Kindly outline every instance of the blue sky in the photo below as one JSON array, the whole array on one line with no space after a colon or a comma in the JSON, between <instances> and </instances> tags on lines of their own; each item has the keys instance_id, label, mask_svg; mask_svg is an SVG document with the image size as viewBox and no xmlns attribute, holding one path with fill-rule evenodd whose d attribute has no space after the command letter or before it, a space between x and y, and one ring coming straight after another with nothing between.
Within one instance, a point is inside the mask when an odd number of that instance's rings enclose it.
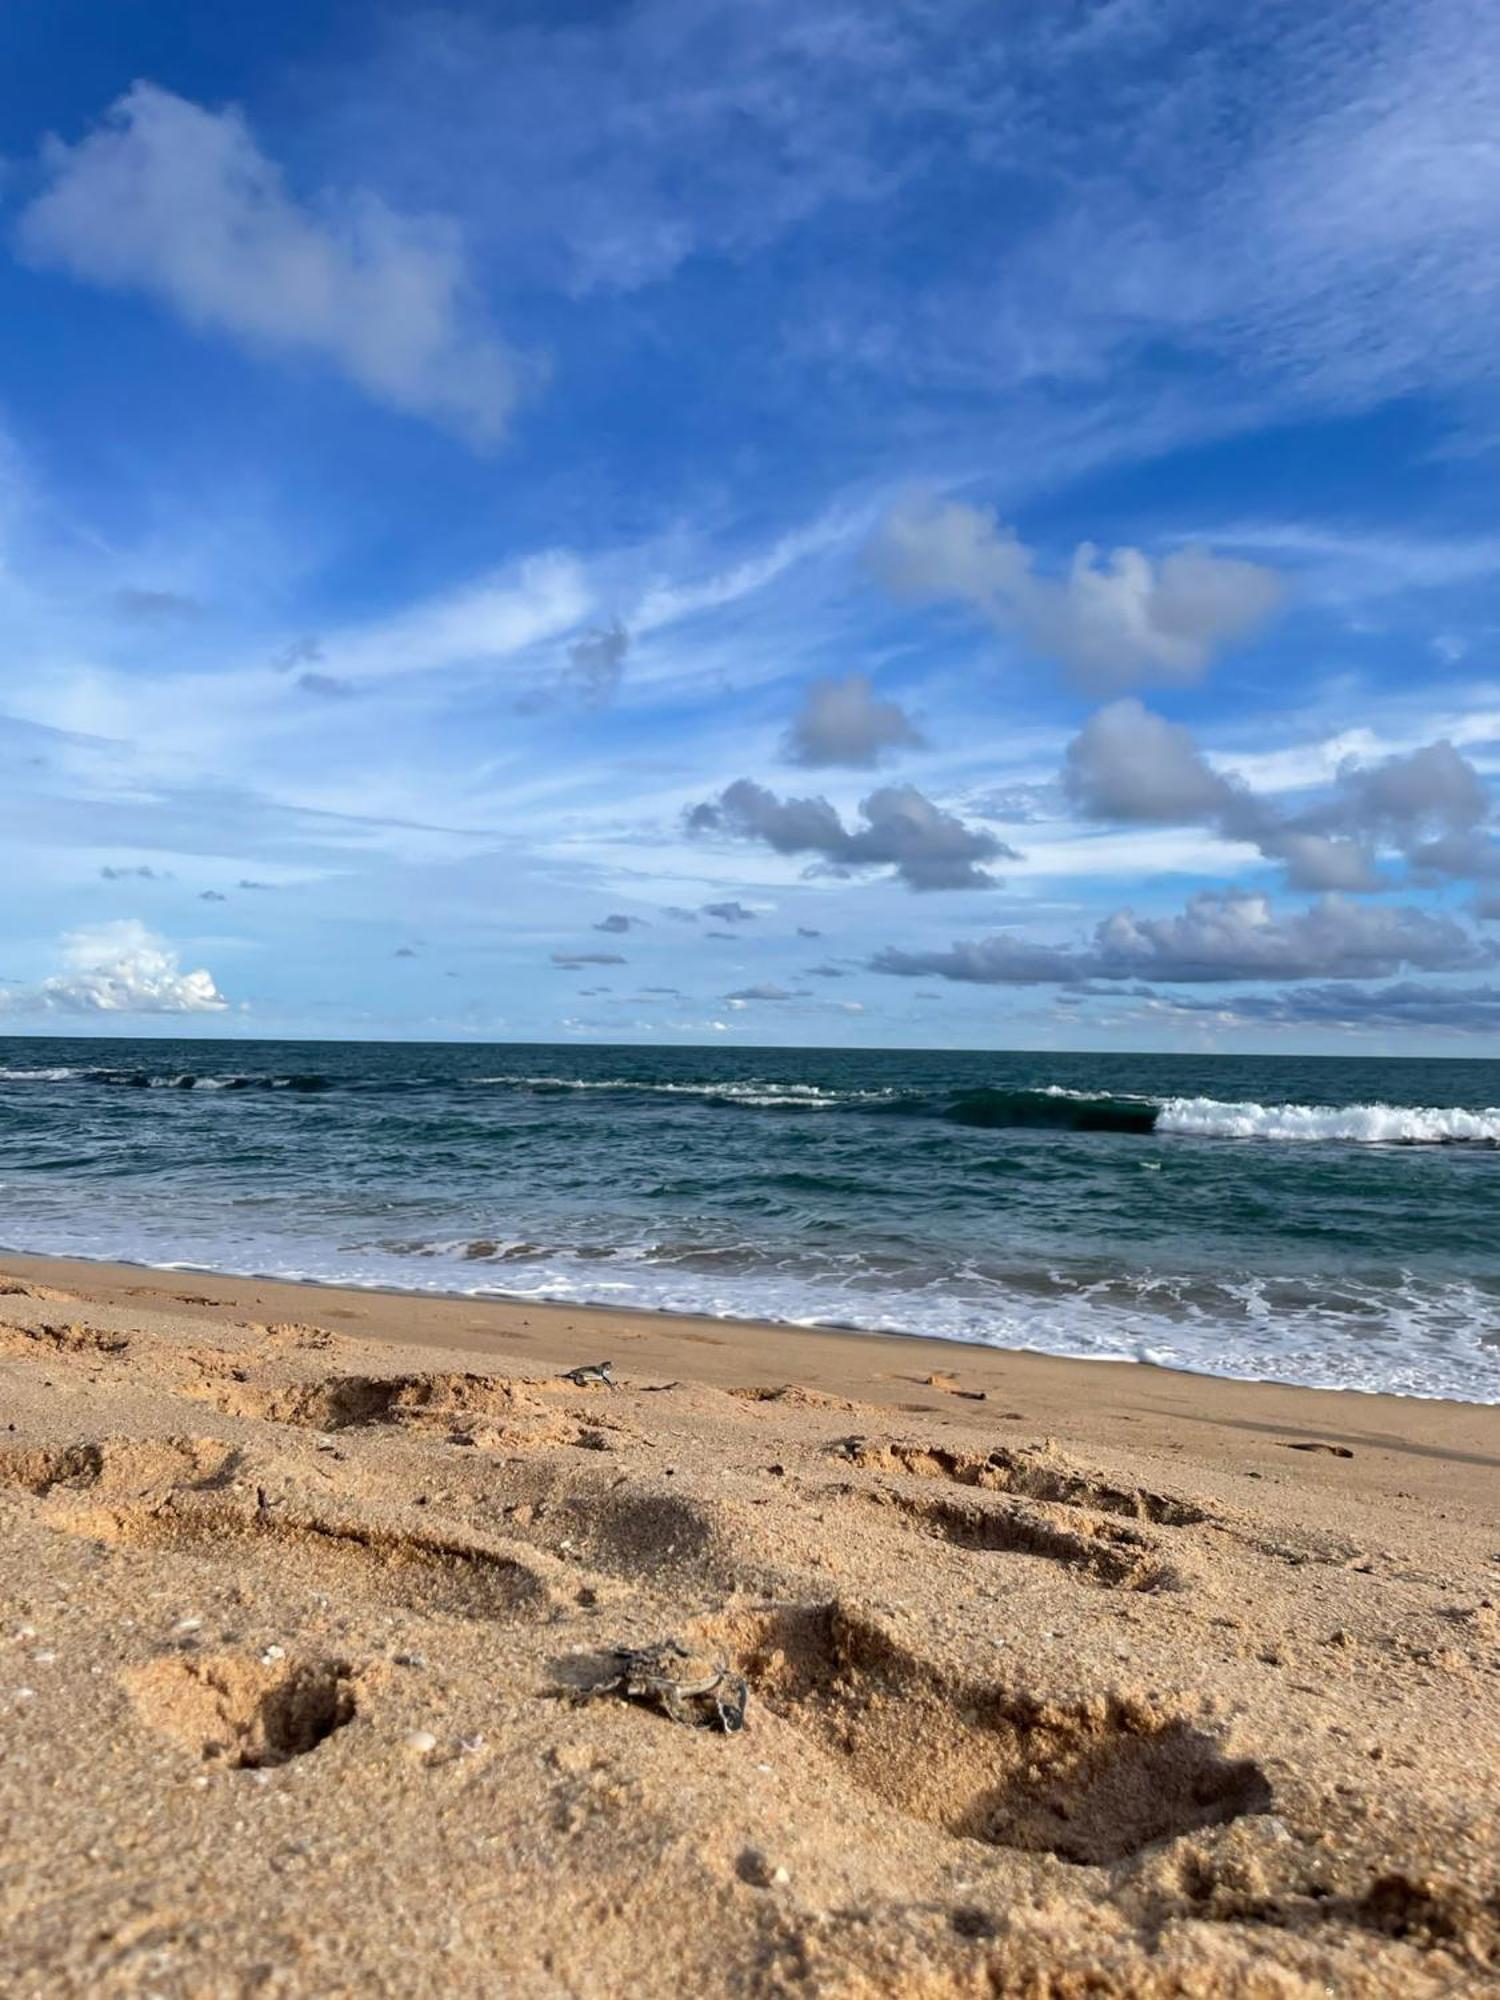
<instances>
[{"instance_id":1,"label":"blue sky","mask_svg":"<svg viewBox=\"0 0 1500 2000\"><path fill-rule=\"evenodd\" d=\"M0 17L0 1030L87 1032L1500 1053L1500 532L1493 503L1500 464L1500 16L1467 0L1244 7L1117 0L1002 10L978 0L416 6L269 5L250 15L158 0L20 0Z\"/></svg>"}]
</instances>

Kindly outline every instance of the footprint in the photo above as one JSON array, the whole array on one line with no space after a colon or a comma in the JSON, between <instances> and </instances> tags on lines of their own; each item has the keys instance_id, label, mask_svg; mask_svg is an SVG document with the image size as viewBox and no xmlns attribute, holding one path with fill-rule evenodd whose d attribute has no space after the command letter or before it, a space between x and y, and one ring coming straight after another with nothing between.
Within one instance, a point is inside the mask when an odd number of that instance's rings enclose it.
<instances>
[{"instance_id":1,"label":"footprint","mask_svg":"<svg viewBox=\"0 0 1500 2000\"><path fill-rule=\"evenodd\" d=\"M28 1327L6 1324L0 1326L0 1349L17 1354L35 1353L39 1350L72 1355L115 1356L127 1352L130 1345L129 1336L104 1331L79 1324L67 1323Z\"/></svg>"},{"instance_id":2,"label":"footprint","mask_svg":"<svg viewBox=\"0 0 1500 2000\"><path fill-rule=\"evenodd\" d=\"M59 1489L86 1491L95 1496L140 1498L208 1488L222 1484L236 1468L241 1456L235 1448L216 1439L170 1437L151 1440L108 1438L59 1446L26 1448L0 1452L0 1486L11 1486L43 1498Z\"/></svg>"},{"instance_id":3,"label":"footprint","mask_svg":"<svg viewBox=\"0 0 1500 2000\"><path fill-rule=\"evenodd\" d=\"M40 1301L58 1303L76 1303L76 1295L44 1284L23 1279L7 1274L0 1274L0 1296L18 1296Z\"/></svg>"},{"instance_id":4,"label":"footprint","mask_svg":"<svg viewBox=\"0 0 1500 2000\"><path fill-rule=\"evenodd\" d=\"M241 1381L215 1370L183 1388L185 1394L210 1403L225 1414L325 1432L382 1426L442 1434L453 1442L470 1445L536 1448L561 1444L594 1451L613 1451L621 1442L638 1442L639 1434L628 1423L593 1410L586 1417L551 1406L524 1386L504 1378L464 1374L411 1375L390 1377L336 1376L314 1383L280 1385Z\"/></svg>"},{"instance_id":5,"label":"footprint","mask_svg":"<svg viewBox=\"0 0 1500 2000\"><path fill-rule=\"evenodd\" d=\"M81 1523L82 1531L115 1542L213 1556L234 1540L275 1555L279 1575L302 1577L346 1597L364 1595L412 1609L477 1619L541 1618L551 1610L552 1593L539 1569L519 1555L465 1536L413 1530L396 1522L279 1507L202 1505L187 1499L163 1508L122 1514L102 1525L97 1518Z\"/></svg>"},{"instance_id":6,"label":"footprint","mask_svg":"<svg viewBox=\"0 0 1500 2000\"><path fill-rule=\"evenodd\" d=\"M1180 1526L1200 1524L1211 1517L1192 1502L1140 1488L1123 1488L1075 1470L1043 1448L1015 1449L998 1446L987 1453L957 1450L944 1445L852 1437L835 1442L831 1452L861 1467L934 1479L1071 1506L1079 1506L1159 1525Z\"/></svg>"},{"instance_id":7,"label":"footprint","mask_svg":"<svg viewBox=\"0 0 1500 2000\"><path fill-rule=\"evenodd\" d=\"M216 1440L110 1441L0 1455L0 1480L43 1498L48 1526L114 1546L164 1550L238 1569L259 1554L274 1555L276 1580L331 1591L347 1600L363 1596L413 1609L473 1618L542 1618L553 1608L555 1582L576 1586L576 1578L550 1559L461 1532L414 1526L399 1512L330 1513L315 1506L274 1503L241 1477L229 1482L243 1462L239 1453Z\"/></svg>"},{"instance_id":8,"label":"footprint","mask_svg":"<svg viewBox=\"0 0 1500 2000\"><path fill-rule=\"evenodd\" d=\"M540 1401L506 1378L470 1374L334 1375L312 1383L276 1385L226 1379L215 1371L205 1371L203 1379L187 1391L230 1414L325 1431L361 1426L404 1422L449 1425L455 1418L509 1416L521 1409L541 1409Z\"/></svg>"},{"instance_id":9,"label":"footprint","mask_svg":"<svg viewBox=\"0 0 1500 2000\"><path fill-rule=\"evenodd\" d=\"M275 1322L264 1327L265 1336L272 1341L301 1348L326 1350L339 1342L340 1336L330 1330L313 1324L297 1322Z\"/></svg>"},{"instance_id":10,"label":"footprint","mask_svg":"<svg viewBox=\"0 0 1500 2000\"><path fill-rule=\"evenodd\" d=\"M137 1713L148 1725L197 1753L204 1761L251 1769L278 1765L308 1753L353 1719L356 1712L354 1681L347 1662L323 1659L269 1661L244 1654L188 1655L179 1653L159 1657L125 1673L122 1678Z\"/></svg>"},{"instance_id":11,"label":"footprint","mask_svg":"<svg viewBox=\"0 0 1500 2000\"><path fill-rule=\"evenodd\" d=\"M758 1385L732 1388L727 1392L736 1399L753 1403L772 1402L791 1406L838 1410L852 1412L865 1406L842 1397L796 1384Z\"/></svg>"},{"instance_id":12,"label":"footprint","mask_svg":"<svg viewBox=\"0 0 1500 2000\"><path fill-rule=\"evenodd\" d=\"M1108 1865L1157 1843L1272 1807L1272 1791L1258 1764L1226 1758L1215 1741L1175 1714L1113 1694L1075 1703L1046 1702L996 1683L960 1683L914 1657L873 1624L837 1603L783 1607L705 1622L701 1636L729 1652L765 1708L809 1737L847 1777L896 1811L961 1837L1091 1865Z\"/></svg>"},{"instance_id":13,"label":"footprint","mask_svg":"<svg viewBox=\"0 0 1500 2000\"><path fill-rule=\"evenodd\" d=\"M1024 1505L988 1506L941 1498L914 1497L891 1489L852 1490L861 1501L893 1509L910 1527L968 1550L1032 1556L1048 1559L1105 1586L1136 1591L1159 1590L1171 1581L1174 1573L1160 1561L1152 1544L1134 1531L1105 1522L1063 1527Z\"/></svg>"}]
</instances>

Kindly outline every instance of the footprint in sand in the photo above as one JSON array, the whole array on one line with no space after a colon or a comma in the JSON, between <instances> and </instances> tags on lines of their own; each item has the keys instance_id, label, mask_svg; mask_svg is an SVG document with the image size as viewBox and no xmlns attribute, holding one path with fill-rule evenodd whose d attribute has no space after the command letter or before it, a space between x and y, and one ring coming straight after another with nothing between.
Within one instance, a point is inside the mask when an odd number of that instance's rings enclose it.
<instances>
[{"instance_id":1,"label":"footprint in sand","mask_svg":"<svg viewBox=\"0 0 1500 2000\"><path fill-rule=\"evenodd\" d=\"M1271 1786L1254 1760L1228 1758L1215 1740L1170 1711L1112 1694L1076 1703L1046 1702L994 1682L961 1684L909 1653L879 1627L836 1601L820 1605L792 1605L705 1621L696 1636L725 1652L767 1710L810 1740L843 1776L904 1816L934 1824L955 1836L1103 1867L1158 1842L1272 1808Z\"/></svg>"},{"instance_id":2,"label":"footprint in sand","mask_svg":"<svg viewBox=\"0 0 1500 2000\"><path fill-rule=\"evenodd\" d=\"M355 1718L355 1681L347 1662L323 1659L270 1659L241 1654L187 1655L178 1653L159 1657L126 1672L121 1678L142 1721L207 1761L238 1769L257 1769L278 1765L307 1754Z\"/></svg>"}]
</instances>

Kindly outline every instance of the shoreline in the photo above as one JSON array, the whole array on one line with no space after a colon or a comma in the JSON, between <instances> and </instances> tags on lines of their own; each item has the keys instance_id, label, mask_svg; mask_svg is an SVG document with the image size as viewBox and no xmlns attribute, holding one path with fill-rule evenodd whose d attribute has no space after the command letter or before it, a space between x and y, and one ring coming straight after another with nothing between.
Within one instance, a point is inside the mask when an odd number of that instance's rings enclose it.
<instances>
[{"instance_id":1,"label":"shoreline","mask_svg":"<svg viewBox=\"0 0 1500 2000\"><path fill-rule=\"evenodd\" d=\"M491 1359L519 1351L562 1367L609 1357L619 1366L657 1369L709 1387L745 1391L773 1379L823 1394L850 1397L909 1415L996 1417L1008 1429L1021 1422L1130 1447L1229 1451L1231 1439L1260 1438L1264 1465L1285 1474L1285 1442L1310 1435L1356 1452L1364 1464L1359 1474L1340 1464L1341 1484L1363 1485L1377 1460L1389 1468L1418 1461L1500 1467L1500 1405L1250 1380L1100 1357L1069 1357L930 1336L674 1313L650 1309L422 1292L0 1252L0 1268L103 1304L242 1325L249 1319L320 1318L357 1338L421 1349L452 1349ZM928 1376L955 1383L954 1389L930 1387Z\"/></svg>"},{"instance_id":2,"label":"shoreline","mask_svg":"<svg viewBox=\"0 0 1500 2000\"><path fill-rule=\"evenodd\" d=\"M1319 1396L1356 1397L1378 1402L1500 1411L1500 1395L1488 1399L1369 1387L1356 1383L1304 1383L1273 1376L1201 1369L1128 1353L1072 1353L1049 1348L989 1342L941 1332L908 1333L899 1328L777 1318L732 1312L716 1313L664 1305L618 1305L602 1300L570 1299L515 1293L404 1286L392 1283L225 1270L218 1266L193 1262L154 1264L129 1259L32 1252L0 1244L0 1262L91 1272L143 1273L161 1280L200 1278L224 1285L273 1287L374 1298L381 1297L519 1312L619 1318L648 1324L685 1322L696 1326L746 1330L750 1332L886 1342L899 1341L956 1353L1022 1357L1069 1366L1137 1370L1204 1383L1229 1384Z\"/></svg>"}]
</instances>

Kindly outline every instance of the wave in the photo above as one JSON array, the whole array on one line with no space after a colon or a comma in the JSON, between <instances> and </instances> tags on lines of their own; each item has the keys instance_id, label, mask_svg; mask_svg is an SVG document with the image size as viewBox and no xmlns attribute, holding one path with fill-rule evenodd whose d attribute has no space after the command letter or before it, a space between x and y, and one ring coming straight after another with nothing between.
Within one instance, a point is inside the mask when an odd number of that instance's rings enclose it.
<instances>
[{"instance_id":1,"label":"wave","mask_svg":"<svg viewBox=\"0 0 1500 2000\"><path fill-rule=\"evenodd\" d=\"M1301 1143L1324 1142L1405 1146L1470 1144L1500 1148L1500 1106L1477 1109L1368 1103L1340 1106L1238 1102L1179 1097L1163 1101L1156 1114L1155 1129L1158 1133L1229 1139L1258 1139Z\"/></svg>"},{"instance_id":2,"label":"wave","mask_svg":"<svg viewBox=\"0 0 1500 2000\"><path fill-rule=\"evenodd\" d=\"M1152 1100L1118 1096L1092 1096L1053 1086L1036 1089L1012 1090L981 1089L956 1093L939 1113L949 1123L982 1129L1022 1129L1149 1134L1157 1127L1158 1107Z\"/></svg>"},{"instance_id":3,"label":"wave","mask_svg":"<svg viewBox=\"0 0 1500 2000\"><path fill-rule=\"evenodd\" d=\"M753 1079L677 1082L660 1080L621 1078L584 1079L550 1075L500 1074L464 1080L476 1086L506 1087L538 1095L566 1095L581 1093L683 1097L752 1108L823 1109L888 1102L908 1094L894 1088L841 1090L803 1083Z\"/></svg>"},{"instance_id":4,"label":"wave","mask_svg":"<svg viewBox=\"0 0 1500 2000\"><path fill-rule=\"evenodd\" d=\"M48 1068L0 1068L0 1081L83 1082L118 1088L193 1090L318 1092L333 1087L328 1077L313 1073L274 1075L232 1073L156 1072L138 1069L58 1067Z\"/></svg>"},{"instance_id":5,"label":"wave","mask_svg":"<svg viewBox=\"0 0 1500 2000\"><path fill-rule=\"evenodd\" d=\"M942 1114L949 1122L986 1129L1011 1128L1305 1143L1326 1142L1391 1146L1466 1145L1500 1147L1500 1107L1407 1106L1373 1103L1343 1105L1241 1102L1199 1097L1147 1098L1088 1094L1055 1085L1033 1090L1009 1091L985 1090L958 1093Z\"/></svg>"}]
</instances>

